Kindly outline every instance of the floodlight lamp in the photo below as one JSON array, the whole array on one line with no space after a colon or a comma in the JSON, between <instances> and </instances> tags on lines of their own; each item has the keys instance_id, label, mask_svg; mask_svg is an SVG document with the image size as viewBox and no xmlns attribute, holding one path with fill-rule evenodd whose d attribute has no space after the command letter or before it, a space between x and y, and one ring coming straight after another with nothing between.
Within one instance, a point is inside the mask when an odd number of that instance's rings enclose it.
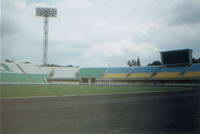
<instances>
[{"instance_id":1,"label":"floodlight lamp","mask_svg":"<svg viewBox=\"0 0 200 134\"><path fill-rule=\"evenodd\" d=\"M37 7L36 10L36 16L47 17L57 17L57 9L55 8L49 8Z\"/></svg>"}]
</instances>

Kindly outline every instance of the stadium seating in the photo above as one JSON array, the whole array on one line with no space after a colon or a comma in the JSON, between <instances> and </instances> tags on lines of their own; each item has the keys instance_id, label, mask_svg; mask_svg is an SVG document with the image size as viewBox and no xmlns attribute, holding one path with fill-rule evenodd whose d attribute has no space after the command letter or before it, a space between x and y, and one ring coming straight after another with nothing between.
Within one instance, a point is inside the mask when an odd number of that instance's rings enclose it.
<instances>
[{"instance_id":1,"label":"stadium seating","mask_svg":"<svg viewBox=\"0 0 200 134\"><path fill-rule=\"evenodd\" d=\"M193 64L188 71L199 72L200 70L200 64Z\"/></svg>"},{"instance_id":2,"label":"stadium seating","mask_svg":"<svg viewBox=\"0 0 200 134\"><path fill-rule=\"evenodd\" d=\"M168 78L172 79L181 78L181 74L183 71L184 73L186 69L187 71L187 67L162 67L159 71L154 77L154 78L159 79L170 79Z\"/></svg>"},{"instance_id":3,"label":"stadium seating","mask_svg":"<svg viewBox=\"0 0 200 134\"><path fill-rule=\"evenodd\" d=\"M40 70L45 74L46 78L46 79L51 80L79 80L80 76L79 75L79 67L40 67Z\"/></svg>"},{"instance_id":4,"label":"stadium seating","mask_svg":"<svg viewBox=\"0 0 200 134\"><path fill-rule=\"evenodd\" d=\"M151 78L154 73L160 69L160 67L121 67L123 68L117 67L119 68L108 68L105 73L103 77L104 78L129 78L133 79L134 77L134 79L141 78L139 79L144 78Z\"/></svg>"},{"instance_id":5,"label":"stadium seating","mask_svg":"<svg viewBox=\"0 0 200 134\"><path fill-rule=\"evenodd\" d=\"M106 68L81 68L80 70L80 74L81 78L101 78L99 77L103 76L104 72L105 72Z\"/></svg>"},{"instance_id":6,"label":"stadium seating","mask_svg":"<svg viewBox=\"0 0 200 134\"><path fill-rule=\"evenodd\" d=\"M101 78L108 78L112 79L119 78L127 78L127 74L131 72L133 68L129 67L115 67L111 68L107 68L103 77Z\"/></svg>"},{"instance_id":7,"label":"stadium seating","mask_svg":"<svg viewBox=\"0 0 200 134\"><path fill-rule=\"evenodd\" d=\"M186 73L182 76L185 78L200 78L200 64L194 64L190 67L189 68L187 71L188 72L184 72Z\"/></svg>"},{"instance_id":8,"label":"stadium seating","mask_svg":"<svg viewBox=\"0 0 200 134\"><path fill-rule=\"evenodd\" d=\"M125 74L119 74L121 73L116 74L112 73L114 74L110 73L112 74L103 74L105 75L101 78L112 78L110 79L115 78L126 78L128 76Z\"/></svg>"},{"instance_id":9,"label":"stadium seating","mask_svg":"<svg viewBox=\"0 0 200 134\"><path fill-rule=\"evenodd\" d=\"M150 67L146 66L148 67L135 67L132 71L131 73L153 73L160 69L160 67L148 66Z\"/></svg>"},{"instance_id":10,"label":"stadium seating","mask_svg":"<svg viewBox=\"0 0 200 134\"><path fill-rule=\"evenodd\" d=\"M132 71L132 67L114 67L110 68L107 68L105 73L111 74L109 73L116 74L126 74Z\"/></svg>"},{"instance_id":11,"label":"stadium seating","mask_svg":"<svg viewBox=\"0 0 200 134\"><path fill-rule=\"evenodd\" d=\"M19 63L13 62L4 62L0 64L0 83L45 83L46 81L46 80L40 70L38 66L34 64Z\"/></svg>"},{"instance_id":12,"label":"stadium seating","mask_svg":"<svg viewBox=\"0 0 200 134\"><path fill-rule=\"evenodd\" d=\"M200 64L193 64L192 66L178 67L169 67L157 66L135 67L114 67L106 68L102 67L98 68L90 68L68 67L40 67L37 65L30 63L5 62L1 62L0 65L0 83L45 83L50 80L54 81L62 81L62 80L75 83L74 82L78 83L82 81L89 81L94 82L97 80L104 80L102 81L111 80L129 80L127 81L134 80L187 80L191 81L192 80L200 80Z\"/></svg>"},{"instance_id":13,"label":"stadium seating","mask_svg":"<svg viewBox=\"0 0 200 134\"><path fill-rule=\"evenodd\" d=\"M156 73L158 70L159 72L160 67L135 67L135 68L131 70L133 71L128 74L128 78L147 78L145 79L150 78L151 78L155 72Z\"/></svg>"},{"instance_id":14,"label":"stadium seating","mask_svg":"<svg viewBox=\"0 0 200 134\"><path fill-rule=\"evenodd\" d=\"M200 76L200 64L195 64L190 67L186 66L187 67L167 67L155 66L137 67L121 67L115 68L117 67L109 68L105 71L105 72L104 76L101 78L106 79L125 79L133 79L147 80L152 79L150 80L174 79L197 78L199 78Z\"/></svg>"}]
</instances>

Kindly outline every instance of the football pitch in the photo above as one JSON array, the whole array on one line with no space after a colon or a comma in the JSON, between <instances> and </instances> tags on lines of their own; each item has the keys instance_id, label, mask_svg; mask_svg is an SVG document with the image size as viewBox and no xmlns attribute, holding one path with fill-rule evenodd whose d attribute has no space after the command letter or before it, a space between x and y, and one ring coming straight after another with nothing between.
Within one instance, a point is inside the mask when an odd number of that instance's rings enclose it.
<instances>
[{"instance_id":1,"label":"football pitch","mask_svg":"<svg viewBox=\"0 0 200 134\"><path fill-rule=\"evenodd\" d=\"M184 87L179 88L175 87L164 87L122 86L99 86L101 87L84 85L79 86L59 85L28 85L24 86L20 85L16 86L7 86L3 87L3 95L12 96L54 95L58 94L63 95L75 94L75 96L51 97L40 97L14 98L0 99L1 109L2 133L5 134L199 134L200 130L200 118L199 101L200 97L199 90L189 90L183 92ZM106 95L83 95L86 94L92 94L98 94L106 93ZM138 93L138 89L149 93ZM183 90L179 92L177 89Z\"/></svg>"},{"instance_id":2,"label":"football pitch","mask_svg":"<svg viewBox=\"0 0 200 134\"><path fill-rule=\"evenodd\" d=\"M92 95L119 94L144 93L161 92L165 92L182 91L194 89L192 87L188 87L170 86L141 86L131 85L127 86L123 85L113 86L103 85L76 85L56 84L47 84L41 85L43 84L39 85L1 85L0 91L1 95L2 98L13 97L41 97L56 96L71 96L88 95Z\"/></svg>"}]
</instances>

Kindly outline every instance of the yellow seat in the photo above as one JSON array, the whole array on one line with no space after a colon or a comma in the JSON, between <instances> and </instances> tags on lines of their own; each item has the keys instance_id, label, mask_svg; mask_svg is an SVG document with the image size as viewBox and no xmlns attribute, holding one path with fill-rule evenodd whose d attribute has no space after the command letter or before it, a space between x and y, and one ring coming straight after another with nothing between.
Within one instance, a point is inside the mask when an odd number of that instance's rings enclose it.
<instances>
[{"instance_id":1,"label":"yellow seat","mask_svg":"<svg viewBox=\"0 0 200 134\"><path fill-rule=\"evenodd\" d=\"M155 78L179 78L180 76L180 72L161 72L157 73L154 77Z\"/></svg>"},{"instance_id":2,"label":"yellow seat","mask_svg":"<svg viewBox=\"0 0 200 134\"><path fill-rule=\"evenodd\" d=\"M121 74L123 73L118 74L114 74L110 73L111 74L106 74L102 77L105 78L126 78L127 76L127 74Z\"/></svg>"},{"instance_id":3,"label":"yellow seat","mask_svg":"<svg viewBox=\"0 0 200 134\"><path fill-rule=\"evenodd\" d=\"M200 72L188 72L184 74L183 77L190 78L191 77L192 78L196 77L200 77Z\"/></svg>"},{"instance_id":4,"label":"yellow seat","mask_svg":"<svg viewBox=\"0 0 200 134\"><path fill-rule=\"evenodd\" d=\"M132 73L128 75L128 78L151 78L151 73Z\"/></svg>"}]
</instances>

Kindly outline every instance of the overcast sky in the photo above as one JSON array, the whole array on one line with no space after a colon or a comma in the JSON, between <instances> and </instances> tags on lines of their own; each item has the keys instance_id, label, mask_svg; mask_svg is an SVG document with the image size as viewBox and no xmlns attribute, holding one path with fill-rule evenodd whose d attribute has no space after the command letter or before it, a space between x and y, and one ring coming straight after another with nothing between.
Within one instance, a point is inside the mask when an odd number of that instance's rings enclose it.
<instances>
[{"instance_id":1,"label":"overcast sky","mask_svg":"<svg viewBox=\"0 0 200 134\"><path fill-rule=\"evenodd\" d=\"M160 60L160 56L159 51L188 48L193 49L193 57L200 57L200 0L121 0L2 0L1 7L1 27L2 59L12 59L17 61L26 60L31 61L38 64L42 64L43 32L43 18L35 16L35 7L54 7L58 9L58 14L57 18L49 18L49 32L48 63L52 64L69 65L69 64L82 67L89 66L97 67L98 66L126 66L127 60L139 57L143 66L154 60Z\"/></svg>"}]
</instances>

